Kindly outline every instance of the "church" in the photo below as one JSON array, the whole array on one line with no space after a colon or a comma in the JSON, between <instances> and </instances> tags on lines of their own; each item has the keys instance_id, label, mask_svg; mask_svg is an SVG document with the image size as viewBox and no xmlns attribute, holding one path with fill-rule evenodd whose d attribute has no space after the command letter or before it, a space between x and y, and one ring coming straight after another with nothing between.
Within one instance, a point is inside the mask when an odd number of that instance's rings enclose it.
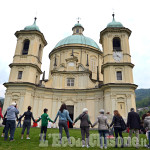
<instances>
[{"instance_id":1,"label":"church","mask_svg":"<svg viewBox=\"0 0 150 150\"><path fill-rule=\"evenodd\" d=\"M84 28L79 21L72 27L72 35L69 36L59 41L49 54L50 63L49 66L49 75L48 79L45 79L45 72L41 70L42 60L42 56L44 48L47 44L47 42L44 35L36 24L36 17L33 25L27 26L22 30L16 32L17 42L15 51L13 61L9 66L11 69L8 83L3 83L6 88L5 101L3 110L6 110L9 105L13 102L17 103L20 114L27 110L27 106L31 106L35 118L41 117L44 108L48 108L48 114L53 121L62 103L66 103L71 118L74 119L81 113L84 107L88 108L91 122L94 122L97 118L100 109L104 109L110 121L113 115L113 111L117 109L125 120L128 113L132 107L136 109L135 96L135 90L138 86L134 83L132 70L134 66L131 61L129 38L131 34L131 30L123 26L122 23L116 21L113 13L112 22L108 23L105 29L100 32L100 38L99 42L102 46L102 51L95 41L88 37L84 36ZM74 126L79 128L79 122ZM71 123L69 127L72 127Z\"/></svg>"}]
</instances>

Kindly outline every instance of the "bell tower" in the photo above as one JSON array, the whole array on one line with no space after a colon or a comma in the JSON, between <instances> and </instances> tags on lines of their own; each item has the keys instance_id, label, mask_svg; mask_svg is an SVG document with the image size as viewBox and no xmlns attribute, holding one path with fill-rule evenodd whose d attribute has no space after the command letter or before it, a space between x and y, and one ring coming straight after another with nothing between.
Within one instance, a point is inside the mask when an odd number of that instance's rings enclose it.
<instances>
[{"instance_id":1,"label":"bell tower","mask_svg":"<svg viewBox=\"0 0 150 150\"><path fill-rule=\"evenodd\" d=\"M34 103L34 101L35 91L34 91L40 82L40 76L42 73L41 69L42 59L43 49L47 44L47 43L43 34L39 29L39 28L36 24L36 17L32 26L27 26L22 30L16 32L15 35L17 37L17 41L15 53L13 58L13 62L9 65L11 69L9 79L9 81L3 85L7 88L5 96L4 110L6 110L9 105L13 102L15 101L17 104L19 108L21 115L26 109L27 108L23 106L29 106L29 105L33 107ZM36 112L36 108L32 110Z\"/></svg>"},{"instance_id":2,"label":"bell tower","mask_svg":"<svg viewBox=\"0 0 150 150\"><path fill-rule=\"evenodd\" d=\"M135 108L136 107L135 100L135 92L134 92L137 86L137 85L134 84L132 70L134 66L135 65L131 63L131 58L129 44L129 39L131 32L129 29L124 27L120 22L116 22L114 16L116 15L112 14L113 18L112 22L110 22L104 30L100 32L100 43L102 44L103 50L103 63L102 67L103 79L104 86L103 84L104 92L104 100L106 111L111 113L113 116L113 111L117 109L124 118L126 118L129 111L131 107Z\"/></svg>"},{"instance_id":3,"label":"bell tower","mask_svg":"<svg viewBox=\"0 0 150 150\"><path fill-rule=\"evenodd\" d=\"M46 40L45 40L44 36L40 31L37 25L36 24L36 17L33 24L33 25L25 27L24 30L17 31L15 34L15 35L17 38L17 43L15 53L13 60L13 61L10 65L11 70L9 80L9 82L24 82L36 84L39 84L40 78L40 74L42 73L41 69L42 59L43 49L47 44Z\"/></svg>"}]
</instances>

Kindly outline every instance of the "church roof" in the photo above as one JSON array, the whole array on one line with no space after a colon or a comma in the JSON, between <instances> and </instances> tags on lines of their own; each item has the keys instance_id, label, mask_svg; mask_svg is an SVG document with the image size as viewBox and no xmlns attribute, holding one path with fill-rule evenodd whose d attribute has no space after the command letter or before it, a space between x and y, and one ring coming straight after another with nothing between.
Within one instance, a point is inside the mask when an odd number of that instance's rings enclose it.
<instances>
[{"instance_id":1,"label":"church roof","mask_svg":"<svg viewBox=\"0 0 150 150\"><path fill-rule=\"evenodd\" d=\"M36 16L33 24L34 25L27 26L23 29L26 30L35 30L40 31L39 27L36 25L36 18L37 20Z\"/></svg>"},{"instance_id":2,"label":"church roof","mask_svg":"<svg viewBox=\"0 0 150 150\"><path fill-rule=\"evenodd\" d=\"M55 48L62 46L68 45L71 44L80 44L84 46L90 46L98 49L99 51L100 49L96 42L92 39L83 35L82 32L84 31L84 27L79 23L79 21L73 26L72 31L73 29L73 35L67 37L63 39L56 44ZM78 29L81 28L79 29L81 29L79 33L79 31ZM76 31L78 30L78 32Z\"/></svg>"},{"instance_id":3,"label":"church roof","mask_svg":"<svg viewBox=\"0 0 150 150\"><path fill-rule=\"evenodd\" d=\"M115 21L114 14L113 15L112 14L113 18L112 22L111 22L107 24L107 29L109 27L113 28L114 27L123 27L122 23L118 22Z\"/></svg>"},{"instance_id":4,"label":"church roof","mask_svg":"<svg viewBox=\"0 0 150 150\"><path fill-rule=\"evenodd\" d=\"M58 42L56 46L54 47L56 48L64 45L73 44L81 44L86 46L88 46L86 45L91 46L100 50L100 49L96 42L92 39L83 35L72 35L70 36L69 36L65 38Z\"/></svg>"}]
</instances>

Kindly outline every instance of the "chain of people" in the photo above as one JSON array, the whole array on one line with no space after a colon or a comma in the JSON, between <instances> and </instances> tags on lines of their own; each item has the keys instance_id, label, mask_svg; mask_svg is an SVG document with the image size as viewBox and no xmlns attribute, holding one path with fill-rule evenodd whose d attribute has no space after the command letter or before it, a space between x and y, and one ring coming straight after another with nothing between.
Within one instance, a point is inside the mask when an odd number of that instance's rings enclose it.
<instances>
[{"instance_id":1,"label":"chain of people","mask_svg":"<svg viewBox=\"0 0 150 150\"><path fill-rule=\"evenodd\" d=\"M108 145L107 146L107 141L108 137L107 136L109 132L114 132L115 136L115 148L119 147L118 146L118 137L120 137L121 141L121 148L125 147L124 138L122 132L126 131L127 130L129 134L128 137L130 140L132 137L133 133L135 133L136 140L136 148L139 148L139 131L142 129L140 128L144 129L144 133L146 133L148 140L149 144L148 142L147 148L150 148L150 111L149 111L143 116L141 121L139 115L132 107L128 115L126 124L123 118L120 114L118 110L114 110L114 116L113 116L111 124L108 123L108 119L103 109L100 110L97 119L93 124L91 123L87 108L84 108L82 112L74 121L70 118L69 113L69 112L65 103L62 104L56 115L56 117L53 121L48 115L48 109L46 108L43 110L44 112L38 120L35 120L31 111L31 106L28 106L27 111L23 113L25 114L19 116L19 119L18 117L19 111L15 102L13 102L7 109L5 114L3 116L0 109L0 115L3 120L2 124L4 125L2 136L6 142L8 139L8 133L10 132L9 140L14 142L14 137L16 126L16 117L18 121L18 126L22 127L21 126L21 119L24 118L22 130L21 135L21 139L23 139L25 130L27 130L27 132L26 139L30 139L29 135L31 126L31 119L33 120L34 124L33 126L38 126L36 125L41 119L41 126L40 141L46 141L46 136L48 124L48 121L54 124L56 123L58 116L59 118L58 126L59 128L59 141L61 145L62 143L62 132L64 128L64 130L66 134L68 142L68 144L71 144L71 141L67 121L71 122L73 126L74 126L76 122L80 120L80 125L82 141L82 147L86 147L88 148L90 147L89 140L90 132L89 134L90 127L92 128L98 124L98 130L100 142L100 148L103 149L103 148L107 149ZM113 131L112 129L111 127L113 127Z\"/></svg>"}]
</instances>

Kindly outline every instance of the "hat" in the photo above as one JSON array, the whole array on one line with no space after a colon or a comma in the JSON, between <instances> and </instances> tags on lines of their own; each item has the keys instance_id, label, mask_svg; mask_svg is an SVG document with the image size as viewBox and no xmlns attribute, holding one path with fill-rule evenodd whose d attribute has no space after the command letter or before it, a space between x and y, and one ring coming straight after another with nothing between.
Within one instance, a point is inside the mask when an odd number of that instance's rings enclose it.
<instances>
[{"instance_id":1,"label":"hat","mask_svg":"<svg viewBox=\"0 0 150 150\"><path fill-rule=\"evenodd\" d=\"M104 113L104 109L102 109L98 112L100 113Z\"/></svg>"},{"instance_id":2,"label":"hat","mask_svg":"<svg viewBox=\"0 0 150 150\"><path fill-rule=\"evenodd\" d=\"M83 112L87 112L89 110L87 108L83 108Z\"/></svg>"},{"instance_id":3,"label":"hat","mask_svg":"<svg viewBox=\"0 0 150 150\"><path fill-rule=\"evenodd\" d=\"M14 102L13 101L11 105L13 106L16 106L16 103Z\"/></svg>"}]
</instances>

